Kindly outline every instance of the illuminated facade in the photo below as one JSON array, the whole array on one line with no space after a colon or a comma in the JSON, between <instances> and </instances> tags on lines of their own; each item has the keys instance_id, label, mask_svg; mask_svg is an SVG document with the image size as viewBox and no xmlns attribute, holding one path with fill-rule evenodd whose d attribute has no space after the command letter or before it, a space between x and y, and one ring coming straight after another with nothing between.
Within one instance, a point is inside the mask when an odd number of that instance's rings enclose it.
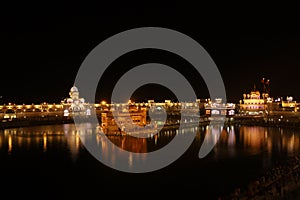
<instances>
[{"instance_id":1,"label":"illuminated facade","mask_svg":"<svg viewBox=\"0 0 300 200\"><path fill-rule=\"evenodd\" d=\"M287 99L285 100L282 99L284 98L279 98L275 99L273 103L272 104L268 104L269 108L268 109L270 112L270 114L278 114L298 112L299 108L297 101L293 100L293 97L289 96L285 98Z\"/></svg>"},{"instance_id":2,"label":"illuminated facade","mask_svg":"<svg viewBox=\"0 0 300 200\"><path fill-rule=\"evenodd\" d=\"M61 103L63 105L64 109L64 116L69 116L70 113L74 115L74 114L85 115L91 115L91 108L95 106L90 106L87 102L86 104L84 98L80 98L79 95L79 91L77 87L73 86L70 90L69 95L70 97L63 100Z\"/></svg>"},{"instance_id":3,"label":"illuminated facade","mask_svg":"<svg viewBox=\"0 0 300 200\"><path fill-rule=\"evenodd\" d=\"M236 105L233 103L223 103L221 98L217 98L213 101L212 102L209 98L208 101L204 106L205 110L205 115L209 117L211 117L213 116L214 118L219 117L232 117L235 115L235 111Z\"/></svg>"},{"instance_id":4,"label":"illuminated facade","mask_svg":"<svg viewBox=\"0 0 300 200\"><path fill-rule=\"evenodd\" d=\"M7 120L11 121L11 120L15 118L22 119L32 118L41 117L43 118L49 116L53 116L55 117L60 115L60 113L63 113L63 105L61 104L54 104L56 103L51 104L44 102L45 103L37 104L25 104L17 105L12 103L1 105L0 106L0 119L5 122Z\"/></svg>"},{"instance_id":5,"label":"illuminated facade","mask_svg":"<svg viewBox=\"0 0 300 200\"><path fill-rule=\"evenodd\" d=\"M101 127L104 133L114 133L119 132L120 134L124 132L126 126L126 131L130 130L134 130L135 125L141 126L145 126L147 122L147 107L131 106L129 106L129 110L128 111L127 105L123 105L119 104L119 109L110 109L110 111L105 111L101 113ZM120 123L120 128L116 122L116 121Z\"/></svg>"},{"instance_id":6,"label":"illuminated facade","mask_svg":"<svg viewBox=\"0 0 300 200\"><path fill-rule=\"evenodd\" d=\"M73 86L70 90L69 95L71 96L65 100L67 101L67 104L69 104L69 111L84 111L85 109L85 102L84 98L79 98L79 92L77 87Z\"/></svg>"},{"instance_id":7,"label":"illuminated facade","mask_svg":"<svg viewBox=\"0 0 300 200\"><path fill-rule=\"evenodd\" d=\"M79 98L79 92L77 87L73 86L69 93L70 97L63 100L58 104L54 103L50 104L51 103L44 102L40 104L24 104L18 105L11 103L0 105L0 119L4 119L1 121L6 122L7 120L11 121L15 118L19 120L21 119L36 118L44 118L44 119L53 117L58 118L63 117L67 117L76 114L84 116L89 116L91 113L91 109L96 107L85 102L84 98Z\"/></svg>"},{"instance_id":8,"label":"illuminated facade","mask_svg":"<svg viewBox=\"0 0 300 200\"><path fill-rule=\"evenodd\" d=\"M281 104L283 109L287 111L293 111L297 112L298 109L297 102L293 100L293 97L289 96L286 98L286 101L282 100Z\"/></svg>"},{"instance_id":9,"label":"illuminated facade","mask_svg":"<svg viewBox=\"0 0 300 200\"><path fill-rule=\"evenodd\" d=\"M240 99L239 110L239 111L241 114L250 115L262 115L266 113L267 111L268 104L272 103L273 99L269 97L268 93L263 93L262 96L261 96L259 91L255 89L257 88L254 85L254 89L249 93L251 94L243 94L243 103Z\"/></svg>"}]
</instances>

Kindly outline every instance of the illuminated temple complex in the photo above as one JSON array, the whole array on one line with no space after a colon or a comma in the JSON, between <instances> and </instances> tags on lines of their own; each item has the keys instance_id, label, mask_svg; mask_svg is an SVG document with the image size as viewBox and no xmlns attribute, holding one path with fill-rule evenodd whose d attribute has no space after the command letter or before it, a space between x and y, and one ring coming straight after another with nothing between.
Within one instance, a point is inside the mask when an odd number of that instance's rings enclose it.
<instances>
[{"instance_id":1,"label":"illuminated temple complex","mask_svg":"<svg viewBox=\"0 0 300 200\"><path fill-rule=\"evenodd\" d=\"M238 107L237 112L242 115L263 115L290 114L298 112L299 108L299 106L297 102L293 100L293 97L289 96L287 96L285 101L281 96L280 98L276 98L270 97L269 92L265 91L261 94L256 88L255 85L253 89L249 94L244 93L243 96L243 100L240 100Z\"/></svg>"},{"instance_id":2,"label":"illuminated temple complex","mask_svg":"<svg viewBox=\"0 0 300 200\"><path fill-rule=\"evenodd\" d=\"M71 112L74 116L74 114L83 115L90 115L91 113L91 106L87 103L85 103L85 99L79 97L79 91L77 87L73 86L70 90L69 95L70 97L63 100L61 103L63 107L64 112L64 116L69 116Z\"/></svg>"},{"instance_id":3,"label":"illuminated temple complex","mask_svg":"<svg viewBox=\"0 0 300 200\"><path fill-rule=\"evenodd\" d=\"M79 91L77 87L73 86L70 90L68 99L67 97L59 103L55 103L49 104L51 103L44 102L40 104L24 104L18 105L11 103L0 105L0 119L6 119L10 120L16 118L21 119L41 117L43 118L52 117L67 117L73 115L78 115L87 116L91 114L91 110L98 104L92 105L85 102L84 98L80 98Z\"/></svg>"},{"instance_id":4,"label":"illuminated temple complex","mask_svg":"<svg viewBox=\"0 0 300 200\"><path fill-rule=\"evenodd\" d=\"M178 123L180 119L180 113L182 108L193 113L196 109L201 121L208 121L211 119L225 118L231 121L235 118L242 116L255 116L290 115L298 112L299 108L299 104L290 96L285 97L287 99L270 97L269 89L261 92L255 87L247 94L242 94L243 98L238 104L225 102L220 97L213 100L209 99L197 99L192 102L172 102L168 99L163 102L154 102L154 100L149 100L146 102L131 102L129 99L128 103L120 104L110 104L104 101L93 104L86 102L84 98L80 97L79 89L74 85L69 92L69 96L65 98L59 103L49 103L45 102L38 104L17 104L11 103L0 105L0 122L4 122L0 125L4 127L11 122L21 122L26 121L25 126L28 121L55 121L59 123L60 121L71 122L74 116L79 116L88 119L92 112L98 117L104 130L109 131L123 131L124 128L122 124L127 124L138 125L143 127L149 123L149 118L148 114L155 108L156 113L164 110L169 114L166 123L170 125ZM115 116L122 123L120 128L116 124L114 120ZM118 113L113 115L112 112Z\"/></svg>"},{"instance_id":5,"label":"illuminated temple complex","mask_svg":"<svg viewBox=\"0 0 300 200\"><path fill-rule=\"evenodd\" d=\"M238 111L242 114L255 115L264 114L267 109L267 105L268 103L272 103L272 98L269 97L268 93L263 93L261 97L261 95L259 91L257 90L255 86L254 86L253 90L248 94L243 93L243 101L240 101L239 108L240 110Z\"/></svg>"}]
</instances>

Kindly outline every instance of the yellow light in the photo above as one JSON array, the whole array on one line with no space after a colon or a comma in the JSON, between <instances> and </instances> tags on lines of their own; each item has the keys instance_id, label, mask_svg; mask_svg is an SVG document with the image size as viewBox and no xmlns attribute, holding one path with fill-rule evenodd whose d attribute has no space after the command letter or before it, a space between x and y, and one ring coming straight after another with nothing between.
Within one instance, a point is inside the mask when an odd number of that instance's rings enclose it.
<instances>
[{"instance_id":1,"label":"yellow light","mask_svg":"<svg viewBox=\"0 0 300 200\"><path fill-rule=\"evenodd\" d=\"M8 152L11 153L12 149L12 137L9 133L8 140Z\"/></svg>"},{"instance_id":2,"label":"yellow light","mask_svg":"<svg viewBox=\"0 0 300 200\"><path fill-rule=\"evenodd\" d=\"M104 105L106 104L106 101L102 101L101 104Z\"/></svg>"},{"instance_id":3,"label":"yellow light","mask_svg":"<svg viewBox=\"0 0 300 200\"><path fill-rule=\"evenodd\" d=\"M47 135L45 132L43 135L43 151L46 151L47 149Z\"/></svg>"}]
</instances>

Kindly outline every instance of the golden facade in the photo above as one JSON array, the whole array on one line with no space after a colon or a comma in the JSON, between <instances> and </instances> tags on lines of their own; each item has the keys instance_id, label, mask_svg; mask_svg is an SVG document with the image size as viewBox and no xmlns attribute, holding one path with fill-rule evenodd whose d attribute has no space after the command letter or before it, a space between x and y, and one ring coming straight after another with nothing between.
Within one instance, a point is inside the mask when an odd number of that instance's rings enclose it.
<instances>
[{"instance_id":1,"label":"golden facade","mask_svg":"<svg viewBox=\"0 0 300 200\"><path fill-rule=\"evenodd\" d=\"M270 101L270 99L266 93L263 93L262 98L260 92L254 88L255 89L251 91L250 94L243 94L243 103L241 100L239 106L239 111L241 114L252 115L264 115L267 109L267 101Z\"/></svg>"}]
</instances>

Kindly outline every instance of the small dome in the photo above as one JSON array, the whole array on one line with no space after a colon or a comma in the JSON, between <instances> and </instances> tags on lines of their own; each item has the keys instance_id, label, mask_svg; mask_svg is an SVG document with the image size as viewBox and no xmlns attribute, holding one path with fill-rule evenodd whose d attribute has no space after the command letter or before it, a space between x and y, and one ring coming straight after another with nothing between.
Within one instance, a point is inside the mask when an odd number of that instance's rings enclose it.
<instances>
[{"instance_id":1,"label":"small dome","mask_svg":"<svg viewBox=\"0 0 300 200\"><path fill-rule=\"evenodd\" d=\"M80 103L85 103L85 102L84 98L81 98L79 99Z\"/></svg>"},{"instance_id":2,"label":"small dome","mask_svg":"<svg viewBox=\"0 0 300 200\"><path fill-rule=\"evenodd\" d=\"M70 89L70 92L78 92L78 88L74 86Z\"/></svg>"}]
</instances>

